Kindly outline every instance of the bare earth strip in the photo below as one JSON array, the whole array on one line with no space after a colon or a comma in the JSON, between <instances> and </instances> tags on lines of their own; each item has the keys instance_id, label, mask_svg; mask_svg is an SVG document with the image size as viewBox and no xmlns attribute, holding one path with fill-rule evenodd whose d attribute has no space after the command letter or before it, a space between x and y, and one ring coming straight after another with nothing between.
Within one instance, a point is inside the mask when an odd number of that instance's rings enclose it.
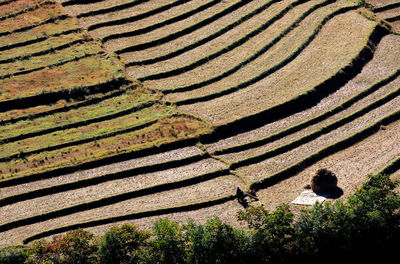
<instances>
[{"instance_id":1,"label":"bare earth strip","mask_svg":"<svg viewBox=\"0 0 400 264\"><path fill-rule=\"evenodd\" d=\"M244 22L238 26L222 35L196 48L186 52L176 57L163 61L149 65L132 66L127 69L127 75L134 77L141 77L155 73L173 69L180 65L185 65L202 58L219 50L228 46L232 43L241 38L246 34L258 27L267 20L278 6L287 5L285 1L274 4L259 14ZM207 37L228 24L249 13L264 3L260 1L253 1L240 9L192 33L167 43L141 51L130 52L121 54L120 57L127 63L149 59L157 58L175 51L183 47L189 46L197 41Z\"/></svg>"},{"instance_id":2,"label":"bare earth strip","mask_svg":"<svg viewBox=\"0 0 400 264\"><path fill-rule=\"evenodd\" d=\"M225 2L221 2L203 10L199 11L192 15L182 20L177 21L173 23L168 23L167 25L163 25L147 33L141 34L135 34L135 36L130 36L107 41L104 45L106 48L119 53L122 49L129 48L133 46L142 45L147 46L149 42L153 46L157 45L166 41L171 41L167 38L176 38L181 37L180 34L185 35L193 31L197 31L198 27L205 26L202 20L210 19L237 4L242 4L236 0L229 3ZM137 49L145 49L141 47ZM200 26L196 25L200 23Z\"/></svg>"},{"instance_id":3,"label":"bare earth strip","mask_svg":"<svg viewBox=\"0 0 400 264\"><path fill-rule=\"evenodd\" d=\"M330 124L343 118L367 106L375 101L379 99L386 94L398 89L400 86L400 76L396 80L378 90L378 91L360 101L349 108L317 124L308 127L300 131L268 144L256 148L252 148L247 150L231 154L221 155L221 158L234 162L243 159L243 157L248 157L266 152L266 151L271 150L279 146L282 146L302 137L306 136L323 128Z\"/></svg>"},{"instance_id":4,"label":"bare earth strip","mask_svg":"<svg viewBox=\"0 0 400 264\"><path fill-rule=\"evenodd\" d=\"M52 186L75 181L89 178L106 174L114 173L119 171L123 171L144 166L152 165L170 161L183 159L204 153L198 147L186 147L184 148L180 148L173 150L147 156L132 159L101 166L91 169L83 170L68 174L56 177L19 185L2 189L0 193L1 197L5 197L18 194L41 189Z\"/></svg>"},{"instance_id":5,"label":"bare earth strip","mask_svg":"<svg viewBox=\"0 0 400 264\"><path fill-rule=\"evenodd\" d=\"M392 35L388 35L382 39L377 48L373 59L363 68L362 72L337 91L323 99L320 103L304 111L292 115L288 117L266 125L256 129L217 141L217 142L206 145L208 151L212 152L234 146L245 144L271 135L323 113L339 105L351 97L363 91L381 79L395 71L397 67L397 63L400 59L400 36Z\"/></svg>"},{"instance_id":6,"label":"bare earth strip","mask_svg":"<svg viewBox=\"0 0 400 264\"><path fill-rule=\"evenodd\" d=\"M380 7L390 4L397 2L399 1L397 0L366 0L365 2L370 4L376 7Z\"/></svg>"},{"instance_id":7,"label":"bare earth strip","mask_svg":"<svg viewBox=\"0 0 400 264\"><path fill-rule=\"evenodd\" d=\"M107 8L112 8L116 6L137 1L138 0L106 0L98 2L97 2L84 5L73 5L66 7L66 10L72 14L77 16L77 15L88 12L91 12ZM153 1L148 1L151 2L159 2L157 1L151 0ZM140 8L139 6L136 7Z\"/></svg>"},{"instance_id":8,"label":"bare earth strip","mask_svg":"<svg viewBox=\"0 0 400 264\"><path fill-rule=\"evenodd\" d=\"M278 204L289 203L303 191L303 187L309 183L310 175L320 168L326 168L333 171L338 177L338 185L344 192L343 199L350 194L365 181L368 174L375 173L377 169L383 167L400 154L400 120L389 125L377 133L346 149L332 155L309 167L300 173L271 187L258 192L259 197L269 210L275 208Z\"/></svg>"},{"instance_id":9,"label":"bare earth strip","mask_svg":"<svg viewBox=\"0 0 400 264\"><path fill-rule=\"evenodd\" d=\"M116 204L74 214L15 229L3 232L0 241L0 246L4 245L15 244L19 242L26 237L45 230L81 222L131 213L164 208L210 200L230 194L234 192L237 186L241 186L241 181L235 176L228 175L180 189L162 192L153 195L149 195L132 199Z\"/></svg>"},{"instance_id":10,"label":"bare earth strip","mask_svg":"<svg viewBox=\"0 0 400 264\"><path fill-rule=\"evenodd\" d=\"M352 61L367 43L370 35L376 26L374 22L369 21L354 11L345 14L337 16L327 23L308 47L294 60L279 71L275 73L247 88L225 96L205 102L179 107L179 110L201 117L215 125L221 125L267 109L280 104L305 92L320 84L329 78ZM297 78L295 73L300 71L304 72L302 78ZM321 61L314 58L323 58L326 63L320 64ZM331 47L333 42L336 43L335 47ZM303 63L307 61L307 66ZM342 52L346 49L346 53Z\"/></svg>"},{"instance_id":11,"label":"bare earth strip","mask_svg":"<svg viewBox=\"0 0 400 264\"><path fill-rule=\"evenodd\" d=\"M103 38L111 34L121 33L126 32L137 30L161 23L173 17L176 17L196 9L205 3L205 1L193 0L178 6L170 9L166 11L152 16L136 21L114 26L99 28L90 32L94 37L99 38ZM137 38L136 36L129 38L117 39L108 41L105 47L111 50L116 50L130 45L132 39ZM170 25L178 24L183 22L179 21ZM161 29L158 29L158 33L162 33ZM212 0L208 0L207 3L214 1Z\"/></svg>"},{"instance_id":12,"label":"bare earth strip","mask_svg":"<svg viewBox=\"0 0 400 264\"><path fill-rule=\"evenodd\" d=\"M173 89L207 80L222 73L245 60L256 52L259 48L255 49L255 47L262 47L267 42L279 35L283 29L291 24L306 10L315 4L314 2L309 2L294 8L285 15L284 17L277 21L269 27L238 47L212 60L192 70L166 78L154 80L148 80L144 81L144 84L156 89L165 90L173 90ZM277 5L272 6L266 14L262 21L264 23L276 15L286 7L291 1L282 2ZM174 68L178 69L186 66L179 63ZM211 53L207 52L203 58L208 57ZM224 49L227 47L216 46L220 49ZM245 37L243 33L241 37ZM247 32L247 31L240 30L243 32ZM233 79L237 82L239 80Z\"/></svg>"},{"instance_id":13,"label":"bare earth strip","mask_svg":"<svg viewBox=\"0 0 400 264\"><path fill-rule=\"evenodd\" d=\"M167 218L172 221L176 221L183 224L187 223L191 219L198 223L204 224L209 219L213 217L219 217L223 222L228 223L234 226L243 228L244 226L239 225L239 222L235 220L237 212L244 208L235 200L218 205L210 207L182 213L165 214L161 216L157 216L134 220L115 223L91 228L87 228L87 230L94 233L98 235L103 235L107 231L114 225L121 225L126 222L133 224L137 226L141 229L151 230L155 221L162 218Z\"/></svg>"},{"instance_id":14,"label":"bare earth strip","mask_svg":"<svg viewBox=\"0 0 400 264\"><path fill-rule=\"evenodd\" d=\"M173 182L197 176L217 170L225 168L226 165L213 159L207 159L184 166L148 174L135 175L131 177L118 180L114 180L91 186L70 191L58 193L17 203L1 207L0 218L0 222L3 223L25 218L63 208L124 193L145 188L156 185Z\"/></svg>"},{"instance_id":15,"label":"bare earth strip","mask_svg":"<svg viewBox=\"0 0 400 264\"><path fill-rule=\"evenodd\" d=\"M400 15L400 7L391 9L381 12L377 13L377 17L378 16L382 18L385 19L393 17L398 16Z\"/></svg>"},{"instance_id":16,"label":"bare earth strip","mask_svg":"<svg viewBox=\"0 0 400 264\"><path fill-rule=\"evenodd\" d=\"M349 123L327 134L321 136L314 140L295 149L250 166L244 167L237 170L241 175L243 175L251 181L257 181L263 178L267 175L273 174L283 169L296 163L302 159L338 141L348 137L360 131L364 128L378 121L384 116L388 115L400 109L399 105L400 103L400 97L398 97L388 103Z\"/></svg>"},{"instance_id":17,"label":"bare earth strip","mask_svg":"<svg viewBox=\"0 0 400 264\"><path fill-rule=\"evenodd\" d=\"M83 17L78 20L83 27L87 28L90 26L105 22L122 19L136 16L166 5L176 2L176 0L153 0L149 1L146 1L140 4L133 7L117 11L113 11L109 13L86 17ZM75 10L79 8L81 12L82 11L86 12L91 10L81 7L74 7ZM154 16L154 22L157 22L157 18ZM112 2L111 0L107 2ZM72 8L68 8L69 10Z\"/></svg>"},{"instance_id":18,"label":"bare earth strip","mask_svg":"<svg viewBox=\"0 0 400 264\"><path fill-rule=\"evenodd\" d=\"M305 46L304 44L307 40L314 32L326 16L342 7L339 5L333 4L326 7L321 8L311 14L292 31L272 47L266 52L249 63L245 65L235 72L229 75L221 80L192 91L173 94L166 96L164 100L175 102L179 102L183 100L195 98L212 94L222 91L228 88L237 86L239 84L245 83L260 75L264 72L273 68L288 58L301 47ZM281 25L276 23L277 29L276 34L265 38L264 42L257 45L262 47L278 35L282 30L286 29L288 25L285 24ZM294 14L290 12L286 15L291 19L293 19L290 23L295 22L300 14ZM234 61L227 61L223 65L229 65L228 69L232 68L230 63L237 63ZM308 7L303 5L298 8L305 8L306 11L313 6L309 5ZM200 73L199 76L204 77L208 76ZM224 69L219 72L223 72L227 69ZM254 53L254 49L250 50ZM217 68L215 64L213 68ZM250 53L249 56L254 55Z\"/></svg>"}]
</instances>

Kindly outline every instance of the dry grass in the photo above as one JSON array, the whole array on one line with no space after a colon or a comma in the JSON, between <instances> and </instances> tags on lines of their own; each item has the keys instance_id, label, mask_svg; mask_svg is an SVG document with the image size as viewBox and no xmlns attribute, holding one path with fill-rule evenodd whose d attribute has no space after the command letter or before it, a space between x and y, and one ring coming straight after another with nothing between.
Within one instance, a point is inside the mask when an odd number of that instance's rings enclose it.
<instances>
[{"instance_id":1,"label":"dry grass","mask_svg":"<svg viewBox=\"0 0 400 264\"><path fill-rule=\"evenodd\" d=\"M264 11L230 31L219 37L203 45L172 59L149 65L141 65L128 68L127 73L129 77L138 78L154 74L179 68L204 58L227 47L262 25L266 21L286 7L291 1L284 1L274 4ZM162 45L158 47L147 49L143 51L133 52L120 55L127 62L155 57L162 55L188 45L205 36L212 34L213 30L217 30L241 17L228 15L230 16L219 19L215 22L203 28L176 40ZM248 54L255 50L253 46L249 51L248 47L255 45L261 41L263 34L261 33L248 42L249 44L245 43L244 45L220 57L231 57L230 66L237 60L236 56L243 59ZM159 80L155 81L144 82L159 89L168 89L162 83L172 86L167 80ZM240 11L249 13L255 4L260 5L259 1L254 1L240 9ZM210 64L221 68L229 66L222 62L220 63L214 62L218 60L216 58L200 68L202 69ZM208 78L221 72L220 68L215 68L213 72L208 72ZM218 24L225 19L228 20L223 24ZM199 78L206 78L202 75L195 75ZM178 77L171 79L179 81Z\"/></svg>"},{"instance_id":2,"label":"dry grass","mask_svg":"<svg viewBox=\"0 0 400 264\"><path fill-rule=\"evenodd\" d=\"M166 96L165 100L174 102L178 102L187 99L195 98L215 93L248 81L254 78L278 64L287 58L298 49L303 46L303 44L314 32L323 19L329 14L342 7L340 4L332 4L317 11L309 16L303 21L292 31L272 47L266 52L248 64L247 64L234 73L219 81L192 91L173 94ZM288 13L284 18L276 23L269 29L273 32L266 31L267 35L263 35L259 42L255 45L248 46L248 57L254 54L254 46L261 47L268 44L270 40L275 38L279 35L281 31L292 25L304 12L317 4L313 2L308 2L302 5ZM218 72L223 72L232 68L231 64L238 65L241 61L231 60L232 54L228 55L223 62L226 68ZM202 71L196 75L207 78L211 69L217 67L215 63L219 64L218 59L209 64L209 70L204 73ZM179 81L177 87L188 85L185 83L181 84ZM237 52L241 53L239 49L231 52ZM188 80L187 76L182 75L182 77ZM191 71L192 75L198 71ZM166 86L171 87L169 82Z\"/></svg>"},{"instance_id":3,"label":"dry grass","mask_svg":"<svg viewBox=\"0 0 400 264\"><path fill-rule=\"evenodd\" d=\"M99 10L99 9L110 8L119 5L131 2L137 0L105 0L99 2L91 3L83 5L74 5L68 6L66 7L67 11L73 14L74 15L80 15L78 14ZM152 0L152 3L156 1Z\"/></svg>"},{"instance_id":4,"label":"dry grass","mask_svg":"<svg viewBox=\"0 0 400 264\"><path fill-rule=\"evenodd\" d=\"M190 204L226 196L235 192L237 186L241 186L241 182L235 176L227 175L211 180L179 189L162 192L152 195L148 195L124 201L117 204L106 206L91 210L85 211L62 217L27 226L21 229L20 228L2 233L1 244L10 239L8 233L11 231L18 233L19 229L25 231L24 237L49 229L59 227L70 224L88 221L103 218L137 212L171 207L181 205ZM35 227L34 230L30 228Z\"/></svg>"},{"instance_id":5,"label":"dry grass","mask_svg":"<svg viewBox=\"0 0 400 264\"><path fill-rule=\"evenodd\" d=\"M78 98L66 100L67 99L61 99L57 101L47 105L40 105L34 106L27 108L16 109L12 109L8 111L0 113L0 118L1 122L6 122L6 124L10 124L15 123L16 120L24 120L31 119L35 117L35 115L45 116L50 115L53 113L64 112L81 107L83 103L83 105L92 105L98 102L106 99L112 97L121 92L125 91L125 87L121 87L119 91L114 91L103 93L96 93L85 96Z\"/></svg>"},{"instance_id":6,"label":"dry grass","mask_svg":"<svg viewBox=\"0 0 400 264\"><path fill-rule=\"evenodd\" d=\"M400 20L396 21L391 23L391 24L393 28L393 30L397 32L399 35L400 33Z\"/></svg>"},{"instance_id":7,"label":"dry grass","mask_svg":"<svg viewBox=\"0 0 400 264\"><path fill-rule=\"evenodd\" d=\"M339 89L322 100L315 106L285 118L263 126L253 130L220 140L218 142L206 145L208 151L211 152L229 147L245 144L268 136L310 119L338 106L343 103L348 99L363 91L381 79L389 75L397 69L400 58L400 37L395 35L388 35L382 39L377 48L373 59L367 64L363 68L362 72Z\"/></svg>"},{"instance_id":8,"label":"dry grass","mask_svg":"<svg viewBox=\"0 0 400 264\"><path fill-rule=\"evenodd\" d=\"M18 154L18 152L30 152L70 142L93 138L138 126L159 119L172 115L175 111L173 107L168 107L157 104L136 112L109 120L98 122L84 126L57 131L52 133L29 138L14 142L1 145L1 152L0 157L4 158L13 155Z\"/></svg>"},{"instance_id":9,"label":"dry grass","mask_svg":"<svg viewBox=\"0 0 400 264\"><path fill-rule=\"evenodd\" d=\"M22 71L28 71L38 69L45 67L53 67L58 64L63 63L70 61L77 60L84 57L97 54L103 52L103 51L99 44L95 42L88 43L80 44L73 45L68 48L58 51L37 57L33 57L4 64L3 63L0 71L0 75L12 75L18 73Z\"/></svg>"},{"instance_id":10,"label":"dry grass","mask_svg":"<svg viewBox=\"0 0 400 264\"><path fill-rule=\"evenodd\" d=\"M130 8L122 9L124 10L115 11L105 14L98 15L86 17L83 17L79 19L82 26L87 28L89 26L105 22L127 18L129 18L137 15L142 14L160 7L167 5L171 3L176 2L176 0L151 0L153 1L148 1ZM93 11L92 10L82 6L76 6L68 9L75 13L79 14L81 12ZM114 7L114 1L106 1L102 4L103 8L112 2ZM154 22L158 21L156 17L154 17ZM96 31L92 32L97 36ZM100 7L100 3L98 3L97 7ZM177 10L174 12L178 12L178 8Z\"/></svg>"},{"instance_id":11,"label":"dry grass","mask_svg":"<svg viewBox=\"0 0 400 264\"><path fill-rule=\"evenodd\" d=\"M265 1L256 0L250 2L236 11L232 12L225 16L190 34L181 37L177 39L164 44L159 45L156 47L149 48L144 51L130 52L121 54L120 56L126 63L142 61L142 60L158 58L195 43L214 34L223 28L237 21L241 21L244 16L252 12L261 6L265 4ZM152 74L151 69L156 68L153 71L157 72L165 66L165 72L173 67L179 62L183 64L185 60L189 62L195 60L196 55L200 58L211 51L215 50L219 47L224 47L228 43L242 36L244 32L248 32L259 25L262 17L266 17L264 11L248 20L239 25L215 39L211 40L196 48L186 52L178 57L154 64L150 67L133 67L128 70L128 75L130 71L134 77L134 71L139 71L144 68L150 72L147 74Z\"/></svg>"},{"instance_id":12,"label":"dry grass","mask_svg":"<svg viewBox=\"0 0 400 264\"><path fill-rule=\"evenodd\" d=\"M317 36L312 42L300 55L284 68L251 86L232 94L202 103L198 103L186 106L179 107L178 109L201 117L215 125L219 125L230 122L261 111L280 104L286 101L309 91L335 74L342 68L349 64L367 43L370 35L377 25L353 11L344 14L337 16L325 25ZM321 58L324 58L323 63L321 63ZM337 43L333 47L332 43Z\"/></svg>"},{"instance_id":13,"label":"dry grass","mask_svg":"<svg viewBox=\"0 0 400 264\"><path fill-rule=\"evenodd\" d=\"M400 77L396 80L380 89L376 92L353 105L349 108L317 124L308 127L300 131L268 144L256 148L252 148L248 150L230 154L221 155L221 158L233 162L241 160L247 157L258 155L278 147L283 146L310 134L316 132L332 123L337 121L347 116L352 114L357 111L379 99L389 93L398 88L400 84ZM350 133L354 132L350 126L356 124L348 124L341 128L337 130L344 129L346 133ZM325 143L338 139L329 134L325 136L328 138ZM368 119L361 119L364 121L352 121L356 123L364 122L366 126L370 120ZM382 109L376 111L382 111L382 115L383 114L387 113ZM375 112L374 117L379 117ZM319 140L314 140L313 143L317 142ZM300 154L305 155L305 152ZM295 150L299 153L301 151ZM339 135L343 135L341 133Z\"/></svg>"},{"instance_id":14,"label":"dry grass","mask_svg":"<svg viewBox=\"0 0 400 264\"><path fill-rule=\"evenodd\" d=\"M38 118L32 120L30 119L11 124L0 128L0 140L2 139L43 130L46 129L54 128L101 117L137 107L144 103L148 103L159 99L161 95L142 89L135 90L129 90L124 94L102 101L97 104L82 107L68 111ZM102 125L98 124L98 128Z\"/></svg>"},{"instance_id":15,"label":"dry grass","mask_svg":"<svg viewBox=\"0 0 400 264\"><path fill-rule=\"evenodd\" d=\"M114 225L121 225L126 222L133 224L137 226L141 229L151 230L154 222L161 218L167 218L172 221L176 221L182 224L186 224L188 220L193 219L198 223L205 224L207 220L213 217L219 217L223 222L228 223L236 227L240 227L244 228L246 225L240 225L238 221L236 221L236 216L237 212L243 208L236 200L230 201L223 204L197 210L179 213L167 214L160 216L151 217L140 219L115 223L86 229L98 235L103 235L107 231Z\"/></svg>"},{"instance_id":16,"label":"dry grass","mask_svg":"<svg viewBox=\"0 0 400 264\"><path fill-rule=\"evenodd\" d=\"M397 2L399 1L397 0L366 0L365 2L372 5L376 7L380 7L383 6Z\"/></svg>"},{"instance_id":17,"label":"dry grass","mask_svg":"<svg viewBox=\"0 0 400 264\"><path fill-rule=\"evenodd\" d=\"M244 175L250 181L257 181L286 168L298 162L304 158L334 143L350 136L373 124L378 121L384 116L388 115L400 109L399 107L400 97L397 97L383 106L379 107L357 119L315 139L294 149L256 164L241 168L236 171L241 175ZM307 134L301 135L306 136Z\"/></svg>"},{"instance_id":18,"label":"dry grass","mask_svg":"<svg viewBox=\"0 0 400 264\"><path fill-rule=\"evenodd\" d=\"M15 33L6 36L0 37L0 48L5 47L12 44L18 44L23 43L29 41L33 41L39 38L44 38L49 36L61 34L61 33L79 29L79 26L75 18L69 18L62 21L62 23L49 23L38 26L31 29L27 31Z\"/></svg>"},{"instance_id":19,"label":"dry grass","mask_svg":"<svg viewBox=\"0 0 400 264\"><path fill-rule=\"evenodd\" d=\"M17 0L19 1L12 2L6 5L4 5L0 6L0 18L9 16L31 8L41 4L47 1L48 0Z\"/></svg>"},{"instance_id":20,"label":"dry grass","mask_svg":"<svg viewBox=\"0 0 400 264\"><path fill-rule=\"evenodd\" d=\"M387 19L392 17L399 16L400 14L400 7L396 8L395 8L384 11L377 13L377 16L382 17L380 18Z\"/></svg>"},{"instance_id":21,"label":"dry grass","mask_svg":"<svg viewBox=\"0 0 400 264\"><path fill-rule=\"evenodd\" d=\"M27 74L1 80L0 81L0 89L1 93L0 98L1 101L9 100L42 94L49 92L55 92L63 90L67 90L79 87L83 87L101 84L114 79L119 78L124 76L120 65L117 59L104 54L85 58L75 62L71 62L55 68L47 68L43 70L34 72Z\"/></svg>"},{"instance_id":22,"label":"dry grass","mask_svg":"<svg viewBox=\"0 0 400 264\"><path fill-rule=\"evenodd\" d=\"M53 151L45 152L29 156L23 159L15 159L8 162L0 163L0 169L4 178L13 177L21 177L28 175L68 166L72 166L124 153L128 153L155 146L188 138L196 137L205 133L209 133L211 128L203 122L196 119L178 116L159 120L156 124L144 129L99 140L93 142L65 148ZM9 168L13 168L10 172Z\"/></svg>"},{"instance_id":23,"label":"dry grass","mask_svg":"<svg viewBox=\"0 0 400 264\"><path fill-rule=\"evenodd\" d=\"M157 185L168 183L190 178L224 168L225 164L212 159L207 159L184 166L152 173L137 175L127 178L118 180L114 180L92 186L50 195L5 206L3 206L0 215L0 223L8 222L56 210L67 207L124 193L142 189Z\"/></svg>"},{"instance_id":24,"label":"dry grass","mask_svg":"<svg viewBox=\"0 0 400 264\"><path fill-rule=\"evenodd\" d=\"M280 34L284 27L289 25L295 21L297 16L305 11L307 8L306 6L310 6L314 3L306 3L303 10L303 5L297 7L292 10L281 19L276 22L272 25L238 47L223 54L214 59L210 60L206 63L191 70L180 74L158 80L153 80L145 81L144 84L161 90L171 90L210 79L215 76L217 76L243 61L255 53L255 47L261 47L269 40ZM294 1L283 1L272 6L264 12L257 24L249 23L245 28L239 28L241 34L234 39L229 39L210 49L205 49L203 53L198 53L203 56L198 59L195 55L190 63L185 63L186 61L179 62L173 65L174 69L178 69L196 61L205 58L218 51L226 49L229 45L242 38L250 32L255 31L264 24L292 3ZM138 71L144 75L145 72Z\"/></svg>"},{"instance_id":25,"label":"dry grass","mask_svg":"<svg viewBox=\"0 0 400 264\"><path fill-rule=\"evenodd\" d=\"M151 229L154 222L161 217L168 217L168 219L178 221L183 223L190 219L196 219L196 222L205 223L206 220L214 216L219 216L224 221L228 222L237 226L237 222L231 219L236 219L236 214L238 210L242 208L237 201L230 201L223 204L218 205L202 209L187 212L168 214L160 216L146 218L130 221L129 222L135 224L141 228ZM33 224L35 225L25 226L2 233L0 241L0 247L4 247L12 244L16 244L20 243L22 239L26 238L30 234L34 234L43 228L43 224ZM97 234L102 234L114 224L122 224L120 221L112 224L89 228L86 230L93 231ZM48 229L48 226L44 227Z\"/></svg>"},{"instance_id":26,"label":"dry grass","mask_svg":"<svg viewBox=\"0 0 400 264\"><path fill-rule=\"evenodd\" d=\"M51 37L41 42L32 44L27 46L14 48L0 54L0 60L9 60L14 58L27 57L32 56L30 55L52 49L56 49L59 47L75 41L81 40L85 40L88 38L87 34L80 32L76 33L72 33L55 37Z\"/></svg>"},{"instance_id":27,"label":"dry grass","mask_svg":"<svg viewBox=\"0 0 400 264\"><path fill-rule=\"evenodd\" d=\"M161 23L173 17L175 17L195 9L204 4L213 1L211 0L204 1L198 0L193 0L183 4L172 8L168 10L140 20L119 25L101 28L91 31L92 35L99 38L103 38L111 34L121 33L140 29L151 26L155 24ZM134 43L138 43L134 39L138 37L136 36L129 38L117 39L108 41L105 46L106 47L113 51L124 47L132 45ZM159 31L155 30L151 33L157 32L162 33L161 29L157 30ZM159 5L160 1L155 1ZM173 25L177 23L171 24Z\"/></svg>"},{"instance_id":28,"label":"dry grass","mask_svg":"<svg viewBox=\"0 0 400 264\"><path fill-rule=\"evenodd\" d=\"M260 190L258 194L262 202L266 205L267 209L273 209L278 205L284 203L289 203L295 198L304 190L303 187L310 181L310 175L320 168L327 168L335 173L338 177L338 187L342 188L344 192L343 200L365 181L368 174L376 173L378 168L382 168L392 160L399 156L400 144L399 146L400 138L400 120L388 126L384 129L351 147L334 154L309 167L300 173L292 177L264 190Z\"/></svg>"},{"instance_id":29,"label":"dry grass","mask_svg":"<svg viewBox=\"0 0 400 264\"><path fill-rule=\"evenodd\" d=\"M163 163L175 160L183 159L195 156L204 153L198 147L185 147L173 150L131 159L97 167L90 169L82 170L67 174L55 177L9 187L2 189L0 193L1 197L5 197L41 189L42 188L63 184L75 181L112 173L129 170L135 168ZM166 171L160 172L165 173Z\"/></svg>"},{"instance_id":30,"label":"dry grass","mask_svg":"<svg viewBox=\"0 0 400 264\"><path fill-rule=\"evenodd\" d=\"M7 32L11 32L18 29L41 23L41 22L46 21L50 19L54 19L64 14L63 9L59 5L53 4L55 5L48 5L43 8L41 8L31 11L22 14L2 21L0 21L0 33Z\"/></svg>"}]
</instances>

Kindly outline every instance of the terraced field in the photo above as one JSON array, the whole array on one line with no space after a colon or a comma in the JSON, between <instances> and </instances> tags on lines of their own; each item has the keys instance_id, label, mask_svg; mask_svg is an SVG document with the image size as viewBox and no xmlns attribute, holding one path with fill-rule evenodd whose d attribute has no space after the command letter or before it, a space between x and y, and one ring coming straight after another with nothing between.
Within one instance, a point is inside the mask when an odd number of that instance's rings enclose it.
<instances>
[{"instance_id":1,"label":"terraced field","mask_svg":"<svg viewBox=\"0 0 400 264\"><path fill-rule=\"evenodd\" d=\"M148 229L153 221L161 216L180 221L192 218L201 222L215 215L236 226L235 214L242 206L235 200L236 188L254 188L266 208L273 209L281 203L290 203L304 188L312 172L324 166L337 174L345 197L362 184L368 174L383 171L398 177L400 166L400 64L399 5L398 1L316 0L206 0L156 0L48 1L11 0L0 2L0 183L0 247L31 241L82 227L99 234L114 224L129 222Z\"/></svg>"}]
</instances>

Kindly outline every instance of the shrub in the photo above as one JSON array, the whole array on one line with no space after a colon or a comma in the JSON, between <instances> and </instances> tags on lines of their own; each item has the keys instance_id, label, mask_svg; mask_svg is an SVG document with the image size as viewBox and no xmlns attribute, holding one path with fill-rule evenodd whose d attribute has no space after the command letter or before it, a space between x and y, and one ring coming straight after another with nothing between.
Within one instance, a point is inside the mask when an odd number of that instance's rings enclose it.
<instances>
[{"instance_id":1,"label":"shrub","mask_svg":"<svg viewBox=\"0 0 400 264\"><path fill-rule=\"evenodd\" d=\"M396 183L391 181L388 176L384 175L369 176L368 181L344 202L339 201L335 203L317 204L310 210L302 213L295 225L298 249L297 254L303 258L313 259L316 262L326 262L331 263L345 259L351 259L359 261L369 261L374 258L379 256L380 261L384 257L394 253L393 247L400 242L400 238L399 217L397 212L400 207L400 200L394 191Z\"/></svg>"},{"instance_id":2,"label":"shrub","mask_svg":"<svg viewBox=\"0 0 400 264\"><path fill-rule=\"evenodd\" d=\"M241 263L247 254L250 239L246 232L234 229L233 227L224 223L217 217L209 219L204 226L197 224L190 220L185 227L186 263L199 263L203 264L210 263L210 264L217 263Z\"/></svg>"},{"instance_id":3,"label":"shrub","mask_svg":"<svg viewBox=\"0 0 400 264\"><path fill-rule=\"evenodd\" d=\"M251 207L245 211L238 211L238 221L246 221L248 225L254 232L251 246L252 250L250 258L250 262L263 263L287 263L290 259L290 254L293 244L294 239L293 214L289 209L289 205L281 205L272 213L270 213L262 207Z\"/></svg>"},{"instance_id":4,"label":"shrub","mask_svg":"<svg viewBox=\"0 0 400 264\"><path fill-rule=\"evenodd\" d=\"M27 258L28 258L29 254L27 249L22 247L9 247L1 250L0 251L0 263L3 264L20 264L24 263Z\"/></svg>"},{"instance_id":5,"label":"shrub","mask_svg":"<svg viewBox=\"0 0 400 264\"><path fill-rule=\"evenodd\" d=\"M153 238L150 242L150 248L143 253L144 262L149 263L167 263L165 264L173 263L175 264L184 263L184 259L185 253L184 249L183 226L174 221L170 221L167 219L160 219L154 223L153 230Z\"/></svg>"},{"instance_id":6,"label":"shrub","mask_svg":"<svg viewBox=\"0 0 400 264\"><path fill-rule=\"evenodd\" d=\"M140 231L133 225L128 224L124 224L119 227L114 226L107 232L104 235L100 240L98 254L100 263L104 264L125 263L137 263L140 256L140 252L146 240L150 237L150 233L145 231Z\"/></svg>"},{"instance_id":7,"label":"shrub","mask_svg":"<svg viewBox=\"0 0 400 264\"><path fill-rule=\"evenodd\" d=\"M28 264L57 263L64 264L87 264L96 263L96 255L97 247L94 240L95 238L93 234L87 231L80 229L67 232L64 236L56 236L49 242L42 240L35 242L32 247L32 254L27 261Z\"/></svg>"}]
</instances>

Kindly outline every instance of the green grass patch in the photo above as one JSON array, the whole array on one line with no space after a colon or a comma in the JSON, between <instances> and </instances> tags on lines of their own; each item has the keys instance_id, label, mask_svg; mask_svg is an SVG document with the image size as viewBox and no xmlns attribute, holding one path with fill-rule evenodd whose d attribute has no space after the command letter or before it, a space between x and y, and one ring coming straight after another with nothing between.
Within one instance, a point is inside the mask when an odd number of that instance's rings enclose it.
<instances>
[{"instance_id":1,"label":"green grass patch","mask_svg":"<svg viewBox=\"0 0 400 264\"><path fill-rule=\"evenodd\" d=\"M52 151L47 151L21 158L14 159L7 162L0 163L0 171L3 178L17 177L21 177L39 173L43 173L61 168L72 166L74 167L81 164L95 161L123 154L127 154L154 147L160 146L174 142L178 142L187 139L199 137L201 135L211 132L211 127L204 122L197 119L179 115L173 116L158 120L155 124L145 128L128 133L122 134L83 144L68 147Z\"/></svg>"}]
</instances>

